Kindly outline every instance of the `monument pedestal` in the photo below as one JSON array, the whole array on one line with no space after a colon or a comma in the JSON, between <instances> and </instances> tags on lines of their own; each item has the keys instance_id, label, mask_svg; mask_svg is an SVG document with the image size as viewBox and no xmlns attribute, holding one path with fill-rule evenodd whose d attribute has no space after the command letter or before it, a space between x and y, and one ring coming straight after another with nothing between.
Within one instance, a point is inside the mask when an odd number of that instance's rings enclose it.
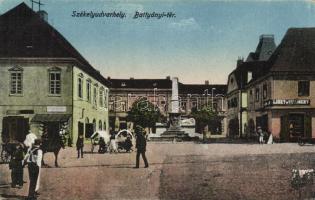
<instances>
[{"instance_id":1,"label":"monument pedestal","mask_svg":"<svg viewBox=\"0 0 315 200\"><path fill-rule=\"evenodd\" d=\"M169 113L169 117L170 125L168 129L162 134L161 135L161 140L168 141L173 141L174 139L185 140L189 140L189 136L188 133L184 133L186 132L182 130L180 123L181 117L180 118L180 113Z\"/></svg>"}]
</instances>

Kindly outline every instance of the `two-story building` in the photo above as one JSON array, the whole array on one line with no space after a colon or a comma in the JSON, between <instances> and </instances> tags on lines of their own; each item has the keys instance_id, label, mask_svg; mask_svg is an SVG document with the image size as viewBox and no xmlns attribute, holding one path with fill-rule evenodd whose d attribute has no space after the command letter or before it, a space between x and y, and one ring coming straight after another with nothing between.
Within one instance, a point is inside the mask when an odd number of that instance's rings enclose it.
<instances>
[{"instance_id":1,"label":"two-story building","mask_svg":"<svg viewBox=\"0 0 315 200\"><path fill-rule=\"evenodd\" d=\"M274 137L283 141L295 141L299 136L311 138L315 138L315 95L314 91L315 87L315 61L314 57L315 51L315 28L290 28L287 32L279 45L260 74L257 73L251 82L247 85L248 99L250 103L248 120L254 122L256 126L261 126L263 130L272 133Z\"/></svg>"},{"instance_id":2,"label":"two-story building","mask_svg":"<svg viewBox=\"0 0 315 200\"><path fill-rule=\"evenodd\" d=\"M22 3L0 16L0 125L0 131L2 135L2 140L15 140L22 141L30 129L40 136L43 128L47 129L49 134L58 134L62 130L68 131L72 142L76 141L78 134L82 133L88 138L94 130L108 130L108 82L97 70L93 68L85 58L55 29L47 22L47 14L45 11L35 12L24 3Z\"/></svg>"},{"instance_id":3,"label":"two-story building","mask_svg":"<svg viewBox=\"0 0 315 200\"><path fill-rule=\"evenodd\" d=\"M126 128L132 128L132 123L128 122L127 119L128 112L131 108L133 103L138 99L142 99L150 102L158 108L164 117L164 122L166 122L170 110L172 90L172 82L169 76L164 79L136 79L132 78L128 79L115 79L107 78L112 84L110 88L109 111L110 109L111 126L117 129ZM220 127L220 132L225 133L226 131L226 124L225 120L226 116L226 103L225 99L226 89L226 85L219 85L221 84L211 85L207 80L204 84L188 84L178 83L179 97L179 110L183 118L188 117L190 114L193 108L200 109L204 106L210 106L219 113L222 118L222 127Z\"/></svg>"}]
</instances>

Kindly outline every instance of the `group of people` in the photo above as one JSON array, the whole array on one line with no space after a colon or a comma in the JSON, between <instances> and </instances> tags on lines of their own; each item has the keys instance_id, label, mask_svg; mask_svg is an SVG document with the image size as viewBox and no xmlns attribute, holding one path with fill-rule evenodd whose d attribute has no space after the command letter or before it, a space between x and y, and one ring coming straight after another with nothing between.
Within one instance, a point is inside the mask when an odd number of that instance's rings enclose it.
<instances>
[{"instance_id":1,"label":"group of people","mask_svg":"<svg viewBox=\"0 0 315 200\"><path fill-rule=\"evenodd\" d=\"M259 144L263 144L267 142L268 144L272 144L273 143L273 139L272 134L269 133L269 135L266 131L265 133L259 125L257 128L257 133L259 140ZM268 138L266 142L265 140L266 136Z\"/></svg>"},{"instance_id":2,"label":"group of people","mask_svg":"<svg viewBox=\"0 0 315 200\"><path fill-rule=\"evenodd\" d=\"M11 188L22 188L24 183L23 176L24 168L27 164L29 176L29 190L27 199L31 200L36 199L39 194L40 171L42 161L42 157L43 153L41 149L41 140L37 139L36 135L31 132L26 136L24 143L18 143L13 147L13 151L11 159L9 165L11 172L11 181L12 179Z\"/></svg>"},{"instance_id":3,"label":"group of people","mask_svg":"<svg viewBox=\"0 0 315 200\"><path fill-rule=\"evenodd\" d=\"M29 176L29 184L28 199L30 200L37 199L39 192L40 172L42 161L43 156L43 152L41 146L42 143L40 139L37 139L37 137L34 133L30 132L26 137L24 143L18 143L15 145L9 165L11 172L11 177L12 181L11 186L13 188L22 188L24 183L23 178L23 169L27 164ZM137 151L136 156L136 163L135 168L139 168L140 159L140 155L142 156L144 163L146 169L149 165L145 154L146 150L146 142L145 131L141 126L137 125L135 129L136 141L136 146ZM79 135L76 145L78 154L77 157L79 158L83 158L83 154L84 140L83 135ZM126 147L125 148L130 150L132 146L131 138L127 136L125 143ZM114 140L115 136L114 134L111 139Z\"/></svg>"},{"instance_id":4,"label":"group of people","mask_svg":"<svg viewBox=\"0 0 315 200\"><path fill-rule=\"evenodd\" d=\"M137 151L136 158L136 164L135 168L139 168L139 165L140 155L142 156L146 169L149 165L145 154L146 150L146 141L145 132L143 128L141 126L137 125L135 129L136 141L136 147ZM105 153L105 150L108 145L109 152L117 152L118 148L116 142L116 137L114 131L110 131L110 140L109 144L106 144L104 138L100 137L99 142L99 153ZM83 154L84 142L83 134L79 134L76 144L77 152L77 158L79 159L80 157L83 158ZM120 144L122 148L126 150L126 152L130 152L133 145L132 144L131 137L127 134L125 141Z\"/></svg>"}]
</instances>

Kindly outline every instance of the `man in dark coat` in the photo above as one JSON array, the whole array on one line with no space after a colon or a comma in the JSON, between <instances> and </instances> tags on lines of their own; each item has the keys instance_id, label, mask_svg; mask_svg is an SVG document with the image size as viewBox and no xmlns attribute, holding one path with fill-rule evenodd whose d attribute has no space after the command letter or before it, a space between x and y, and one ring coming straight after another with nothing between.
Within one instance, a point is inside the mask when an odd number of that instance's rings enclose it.
<instances>
[{"instance_id":1,"label":"man in dark coat","mask_svg":"<svg viewBox=\"0 0 315 200\"><path fill-rule=\"evenodd\" d=\"M135 130L136 134L136 146L137 150L136 161L136 167L134 168L139 168L139 161L140 155L141 153L145 166L145 168L147 168L149 167L147 159L145 155L146 149L146 137L145 139L143 128L141 126L137 125Z\"/></svg>"},{"instance_id":2,"label":"man in dark coat","mask_svg":"<svg viewBox=\"0 0 315 200\"><path fill-rule=\"evenodd\" d=\"M81 154L81 158L83 158L83 153L84 141L83 134L79 134L76 145L77 151L77 158L80 158L80 152Z\"/></svg>"},{"instance_id":3,"label":"man in dark coat","mask_svg":"<svg viewBox=\"0 0 315 200\"><path fill-rule=\"evenodd\" d=\"M23 164L22 162L24 158L24 154L22 145L21 144L17 144L11 159L9 165L10 169L12 170L11 173L12 183L11 187L15 188L17 184L20 189L23 185Z\"/></svg>"}]
</instances>

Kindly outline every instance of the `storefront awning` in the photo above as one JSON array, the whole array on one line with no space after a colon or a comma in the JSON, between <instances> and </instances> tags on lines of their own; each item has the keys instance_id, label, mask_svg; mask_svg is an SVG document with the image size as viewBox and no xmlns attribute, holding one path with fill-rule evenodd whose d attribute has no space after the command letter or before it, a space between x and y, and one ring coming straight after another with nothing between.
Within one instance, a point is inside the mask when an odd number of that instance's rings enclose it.
<instances>
[{"instance_id":1,"label":"storefront awning","mask_svg":"<svg viewBox=\"0 0 315 200\"><path fill-rule=\"evenodd\" d=\"M71 116L70 114L37 114L32 118L31 122L67 122Z\"/></svg>"}]
</instances>

